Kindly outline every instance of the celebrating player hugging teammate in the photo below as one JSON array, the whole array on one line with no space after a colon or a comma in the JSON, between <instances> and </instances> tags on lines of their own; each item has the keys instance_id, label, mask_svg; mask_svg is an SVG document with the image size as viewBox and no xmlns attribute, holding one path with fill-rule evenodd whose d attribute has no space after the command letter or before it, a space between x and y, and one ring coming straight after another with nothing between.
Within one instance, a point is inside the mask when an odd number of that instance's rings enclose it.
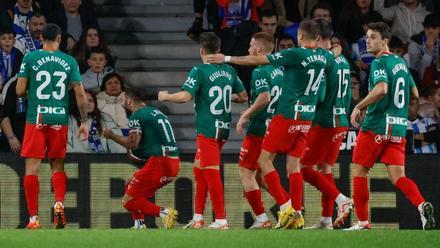
<instances>
[{"instance_id":1,"label":"celebrating player hugging teammate","mask_svg":"<svg viewBox=\"0 0 440 248\"><path fill-rule=\"evenodd\" d=\"M271 64L285 67L285 77L275 115L270 123L262 145L262 149L258 161L269 191L280 207L278 222L275 228L304 228L304 219L301 212L303 193L303 179L300 169L300 159L306 150L307 138L315 113L316 105L321 91L326 88L324 78L330 78L331 67L335 61L335 56L326 50L317 47L321 27L314 21L303 21L299 27L298 36L299 48L290 49L268 56L253 56L233 57L220 54L208 56L208 62L215 63L228 62L241 65L256 65ZM287 155L286 168L289 175L291 202L287 196L280 182L280 178L273 165L273 161L278 153L283 153Z\"/></svg>"},{"instance_id":2,"label":"celebrating player hugging teammate","mask_svg":"<svg viewBox=\"0 0 440 248\"><path fill-rule=\"evenodd\" d=\"M243 103L248 100L246 92L242 83L238 77L236 71L230 66L226 64L215 65L207 63L206 59L207 55L218 53L220 48L220 39L213 33L203 33L200 38L200 54L204 64L194 66L190 72L188 78L182 87L182 91L174 94L170 94L166 91L160 91L157 98L161 101L168 101L178 103L183 103L195 98L196 129L197 137L197 151L194 163L194 174L196 183L195 204L194 217L186 227L198 229L204 226L203 216L208 191L209 192L215 216L215 221L207 227L211 229L228 229L224 204L224 195L220 172L220 155L221 149L229 135L231 123L231 101Z\"/></svg>"}]
</instances>

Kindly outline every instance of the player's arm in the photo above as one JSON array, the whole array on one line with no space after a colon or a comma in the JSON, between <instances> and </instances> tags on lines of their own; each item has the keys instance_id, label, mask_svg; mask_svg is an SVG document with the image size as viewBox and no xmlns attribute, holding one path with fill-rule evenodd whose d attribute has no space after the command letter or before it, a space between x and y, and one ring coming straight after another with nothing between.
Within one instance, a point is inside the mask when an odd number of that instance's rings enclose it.
<instances>
[{"instance_id":1,"label":"player's arm","mask_svg":"<svg viewBox=\"0 0 440 248\"><path fill-rule=\"evenodd\" d=\"M418 90L416 86L415 86L411 88L411 99L417 99L419 98L419 94Z\"/></svg>"},{"instance_id":2,"label":"player's arm","mask_svg":"<svg viewBox=\"0 0 440 248\"><path fill-rule=\"evenodd\" d=\"M207 55L207 63L219 64L226 63L230 63L238 65L253 66L270 64L270 62L266 56L251 56L253 55L245 56L226 56L222 54L210 54L212 55Z\"/></svg>"},{"instance_id":3,"label":"player's arm","mask_svg":"<svg viewBox=\"0 0 440 248\"><path fill-rule=\"evenodd\" d=\"M161 101L167 101L177 103L185 103L191 100L192 99L192 95L187 91L183 90L182 91L175 93L171 94L167 92L169 91L159 91L158 96L158 100Z\"/></svg>"},{"instance_id":4,"label":"player's arm","mask_svg":"<svg viewBox=\"0 0 440 248\"><path fill-rule=\"evenodd\" d=\"M103 131L103 136L108 139L110 139L114 141L127 149L131 150L136 149L139 145L141 138L141 132L139 131L130 131L130 132L128 137L125 136L121 136L113 133L111 129L107 129Z\"/></svg>"},{"instance_id":5,"label":"player's arm","mask_svg":"<svg viewBox=\"0 0 440 248\"><path fill-rule=\"evenodd\" d=\"M371 92L360 102L355 106L351 115L351 122L355 127L359 127L359 123L357 121L358 118L362 110L363 110L368 107L368 106L377 102L381 99L386 95L388 90L387 83L383 82L378 82L375 86Z\"/></svg>"},{"instance_id":6,"label":"player's arm","mask_svg":"<svg viewBox=\"0 0 440 248\"><path fill-rule=\"evenodd\" d=\"M245 90L241 92L236 94L232 94L231 97L231 101L237 103L244 103L248 101L248 96L246 91Z\"/></svg>"},{"instance_id":7,"label":"player's arm","mask_svg":"<svg viewBox=\"0 0 440 248\"><path fill-rule=\"evenodd\" d=\"M77 138L83 141L88 139L88 134L89 134L88 130L87 121L87 101L86 94L84 88L82 84L78 82L72 82L73 87L72 85L74 91L78 109L80 113L81 120L81 124L78 130L78 134Z\"/></svg>"},{"instance_id":8,"label":"player's arm","mask_svg":"<svg viewBox=\"0 0 440 248\"><path fill-rule=\"evenodd\" d=\"M16 88L16 93L18 97L25 97L27 93L28 83L28 78L24 77L18 77Z\"/></svg>"},{"instance_id":9,"label":"player's arm","mask_svg":"<svg viewBox=\"0 0 440 248\"><path fill-rule=\"evenodd\" d=\"M241 134L243 133L244 125L248 122L251 117L257 113L265 108L270 102L270 93L268 92L263 92L259 94L258 95L254 103L246 110L242 113L237 123L237 125L236 129L237 133Z\"/></svg>"}]
</instances>

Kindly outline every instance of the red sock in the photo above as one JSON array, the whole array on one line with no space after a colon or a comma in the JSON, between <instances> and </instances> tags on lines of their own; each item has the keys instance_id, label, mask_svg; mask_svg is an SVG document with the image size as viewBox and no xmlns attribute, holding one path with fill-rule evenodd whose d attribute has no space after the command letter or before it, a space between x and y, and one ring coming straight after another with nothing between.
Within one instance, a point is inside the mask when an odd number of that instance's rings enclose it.
<instances>
[{"instance_id":1,"label":"red sock","mask_svg":"<svg viewBox=\"0 0 440 248\"><path fill-rule=\"evenodd\" d=\"M334 199L324 194L322 194L321 197L322 213L322 217L331 217L333 216L334 208ZM323 174L323 175L330 183L336 187L332 173L328 173L330 174Z\"/></svg>"},{"instance_id":2,"label":"red sock","mask_svg":"<svg viewBox=\"0 0 440 248\"><path fill-rule=\"evenodd\" d=\"M290 189L291 199L293 208L298 211L301 211L302 207L303 189L303 178L301 172L296 172L298 173L293 173L289 175Z\"/></svg>"},{"instance_id":3,"label":"red sock","mask_svg":"<svg viewBox=\"0 0 440 248\"><path fill-rule=\"evenodd\" d=\"M226 219L226 214L224 204L224 196L223 185L221 179L220 171L219 170L211 169L206 169L205 171L204 169L204 174L210 197L215 215L215 219Z\"/></svg>"},{"instance_id":4,"label":"red sock","mask_svg":"<svg viewBox=\"0 0 440 248\"><path fill-rule=\"evenodd\" d=\"M359 221L368 221L368 208L369 192L367 178L365 177L354 177L353 180L353 197L355 208L356 214Z\"/></svg>"},{"instance_id":5,"label":"red sock","mask_svg":"<svg viewBox=\"0 0 440 248\"><path fill-rule=\"evenodd\" d=\"M426 202L424 198L421 194L415 182L410 179L406 177L401 177L396 181L395 185L399 190L405 194L405 195L411 202L415 207L418 207L421 203Z\"/></svg>"},{"instance_id":6,"label":"red sock","mask_svg":"<svg viewBox=\"0 0 440 248\"><path fill-rule=\"evenodd\" d=\"M52 183L55 197L55 201L59 201L63 202L65 198L66 191L67 185L67 177L65 172L56 172L52 174Z\"/></svg>"},{"instance_id":7,"label":"red sock","mask_svg":"<svg viewBox=\"0 0 440 248\"><path fill-rule=\"evenodd\" d=\"M245 192L245 195L256 216L263 214L265 211L262 199L262 194L260 189L256 189L258 190L248 191L250 192Z\"/></svg>"},{"instance_id":8,"label":"red sock","mask_svg":"<svg viewBox=\"0 0 440 248\"><path fill-rule=\"evenodd\" d=\"M193 171L196 184L195 201L195 213L197 214L201 214L203 215L205 207L207 195L208 190L204 175L204 170L196 167L193 167Z\"/></svg>"},{"instance_id":9,"label":"red sock","mask_svg":"<svg viewBox=\"0 0 440 248\"><path fill-rule=\"evenodd\" d=\"M265 175L264 177L267 184L268 190L279 206L283 205L285 203L289 200L289 197L286 197L286 193L282 186L280 181L279 174L275 170Z\"/></svg>"},{"instance_id":10,"label":"red sock","mask_svg":"<svg viewBox=\"0 0 440 248\"><path fill-rule=\"evenodd\" d=\"M28 210L29 216L33 216L38 215L38 203L39 185L38 176L36 175L26 175L24 178L24 186L25 194Z\"/></svg>"},{"instance_id":11,"label":"red sock","mask_svg":"<svg viewBox=\"0 0 440 248\"><path fill-rule=\"evenodd\" d=\"M132 220L143 219L144 219L144 214L142 212L138 211L132 211L131 214Z\"/></svg>"},{"instance_id":12,"label":"red sock","mask_svg":"<svg viewBox=\"0 0 440 248\"><path fill-rule=\"evenodd\" d=\"M318 172L312 168L308 167L301 169L301 172L305 181L309 183L315 187L321 192L325 195L334 200L336 199L336 198L340 193L340 192L335 186L335 185L330 183L325 176Z\"/></svg>"},{"instance_id":13,"label":"red sock","mask_svg":"<svg viewBox=\"0 0 440 248\"><path fill-rule=\"evenodd\" d=\"M143 215L159 217L160 215L160 207L151 202L147 201L147 199L140 197L131 200L124 205L125 208L129 211L133 213L134 212L139 212L143 214Z\"/></svg>"}]
</instances>

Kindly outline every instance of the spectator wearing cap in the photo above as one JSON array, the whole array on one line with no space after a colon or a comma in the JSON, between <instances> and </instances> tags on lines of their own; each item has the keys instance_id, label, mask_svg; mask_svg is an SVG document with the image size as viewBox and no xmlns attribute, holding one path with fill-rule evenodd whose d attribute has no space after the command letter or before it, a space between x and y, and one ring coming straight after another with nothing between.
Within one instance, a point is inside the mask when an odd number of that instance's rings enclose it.
<instances>
[{"instance_id":1,"label":"spectator wearing cap","mask_svg":"<svg viewBox=\"0 0 440 248\"><path fill-rule=\"evenodd\" d=\"M436 14L430 14L425 17L423 24L424 30L418 34L411 37L411 40L408 47L409 59L409 67L417 71L421 79L425 79L422 81L426 81L425 85L429 84L434 81L437 76L435 75L437 71L437 64L439 63L440 43L440 15Z\"/></svg>"}]
</instances>

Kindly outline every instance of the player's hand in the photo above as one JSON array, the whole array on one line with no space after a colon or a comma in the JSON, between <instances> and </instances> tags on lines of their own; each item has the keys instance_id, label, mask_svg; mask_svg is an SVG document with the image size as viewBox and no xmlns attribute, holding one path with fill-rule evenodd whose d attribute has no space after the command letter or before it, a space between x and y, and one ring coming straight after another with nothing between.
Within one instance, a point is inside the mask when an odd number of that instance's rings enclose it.
<instances>
[{"instance_id":1,"label":"player's hand","mask_svg":"<svg viewBox=\"0 0 440 248\"><path fill-rule=\"evenodd\" d=\"M11 137L13 138L8 139L8 140L10 147L11 151L15 153L18 153L21 149L21 144L19 140L18 140L16 136Z\"/></svg>"},{"instance_id":2,"label":"player's hand","mask_svg":"<svg viewBox=\"0 0 440 248\"><path fill-rule=\"evenodd\" d=\"M88 139L89 133L87 123L81 123L80 128L79 126L77 138L81 141L89 140Z\"/></svg>"},{"instance_id":3,"label":"player's hand","mask_svg":"<svg viewBox=\"0 0 440 248\"><path fill-rule=\"evenodd\" d=\"M103 137L107 138L105 139L110 139L110 138L113 133L111 129L105 129L103 132Z\"/></svg>"},{"instance_id":4,"label":"player's hand","mask_svg":"<svg viewBox=\"0 0 440 248\"><path fill-rule=\"evenodd\" d=\"M225 63L225 55L224 55L220 53L218 54L211 54L206 56L206 59L207 63L214 64L220 64Z\"/></svg>"},{"instance_id":5,"label":"player's hand","mask_svg":"<svg viewBox=\"0 0 440 248\"><path fill-rule=\"evenodd\" d=\"M245 124L249 121L249 118L245 117L242 115L241 115L237 123L236 128L237 133L242 134L243 134Z\"/></svg>"},{"instance_id":6,"label":"player's hand","mask_svg":"<svg viewBox=\"0 0 440 248\"><path fill-rule=\"evenodd\" d=\"M359 124L358 121L357 121L360 116L361 112L359 108L355 107L352 112L351 117L351 123L354 127L359 128Z\"/></svg>"},{"instance_id":7,"label":"player's hand","mask_svg":"<svg viewBox=\"0 0 440 248\"><path fill-rule=\"evenodd\" d=\"M168 91L159 91L158 96L158 100L161 101L166 101L166 97L169 95Z\"/></svg>"}]
</instances>

